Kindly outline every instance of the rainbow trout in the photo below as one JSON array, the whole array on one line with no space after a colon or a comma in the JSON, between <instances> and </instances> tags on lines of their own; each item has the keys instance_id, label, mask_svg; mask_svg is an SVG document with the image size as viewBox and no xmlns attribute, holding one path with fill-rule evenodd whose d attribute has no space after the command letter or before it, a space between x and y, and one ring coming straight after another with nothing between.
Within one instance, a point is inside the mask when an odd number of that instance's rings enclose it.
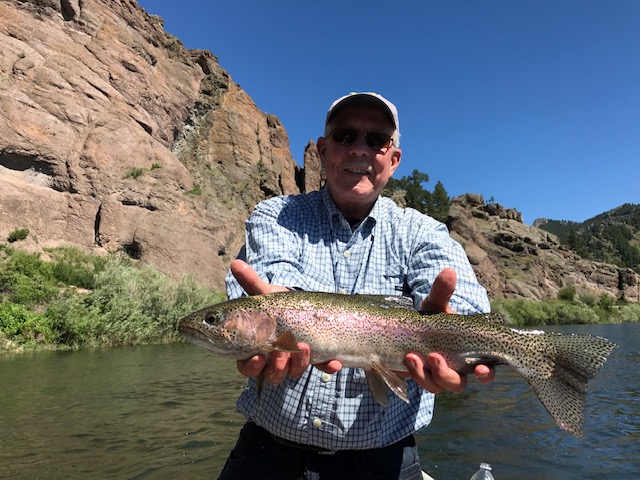
<instances>
[{"instance_id":1,"label":"rainbow trout","mask_svg":"<svg viewBox=\"0 0 640 480\"><path fill-rule=\"evenodd\" d=\"M354 295L293 291L239 298L199 310L180 321L179 330L187 339L208 350L233 359L247 359L256 354L268 354L274 351L296 352L298 342L306 342L311 348L311 363L320 363L334 359L340 360L344 366L364 368L369 388L374 398L382 405L387 405L390 391L408 402L406 380L393 371L408 371L403 360L407 353L414 352L424 356L431 352L441 353L451 368L462 374L471 373L476 365L507 365L521 374L530 384L544 406L561 428L577 436L582 436L587 383L595 375L615 346L611 341L595 336L519 330L505 325L497 314L460 315L443 313L424 315L414 309L410 298L396 296Z\"/></svg>"}]
</instances>

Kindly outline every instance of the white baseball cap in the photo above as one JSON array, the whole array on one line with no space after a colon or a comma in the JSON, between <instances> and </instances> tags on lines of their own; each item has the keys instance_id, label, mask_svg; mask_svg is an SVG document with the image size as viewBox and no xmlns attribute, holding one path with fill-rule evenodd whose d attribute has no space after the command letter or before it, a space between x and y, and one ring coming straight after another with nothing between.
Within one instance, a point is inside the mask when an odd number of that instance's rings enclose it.
<instances>
[{"instance_id":1,"label":"white baseball cap","mask_svg":"<svg viewBox=\"0 0 640 480\"><path fill-rule=\"evenodd\" d=\"M394 104L389 101L381 95L374 92L351 92L349 94L339 98L333 102L327 113L325 124L328 124L331 118L339 111L351 105L362 103L369 104L379 107L388 114L394 126L397 133L397 137L399 138L399 126L398 111Z\"/></svg>"}]
</instances>

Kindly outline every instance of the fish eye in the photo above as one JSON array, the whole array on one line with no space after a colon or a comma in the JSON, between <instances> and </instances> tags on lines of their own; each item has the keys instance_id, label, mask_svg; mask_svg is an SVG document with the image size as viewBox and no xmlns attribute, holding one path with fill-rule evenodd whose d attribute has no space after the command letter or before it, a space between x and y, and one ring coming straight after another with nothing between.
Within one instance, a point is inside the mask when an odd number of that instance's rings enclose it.
<instances>
[{"instance_id":1,"label":"fish eye","mask_svg":"<svg viewBox=\"0 0 640 480\"><path fill-rule=\"evenodd\" d=\"M213 326L217 325L221 322L222 318L219 312L215 311L208 311L204 316L204 321L205 323Z\"/></svg>"}]
</instances>

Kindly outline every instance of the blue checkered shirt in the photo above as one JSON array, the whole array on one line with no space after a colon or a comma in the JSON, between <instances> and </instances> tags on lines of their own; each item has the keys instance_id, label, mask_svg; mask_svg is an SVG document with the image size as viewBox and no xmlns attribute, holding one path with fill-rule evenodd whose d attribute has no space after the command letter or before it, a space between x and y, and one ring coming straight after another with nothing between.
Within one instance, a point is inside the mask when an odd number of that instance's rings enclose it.
<instances>
[{"instance_id":1,"label":"blue checkered shirt","mask_svg":"<svg viewBox=\"0 0 640 480\"><path fill-rule=\"evenodd\" d=\"M367 218L353 231L332 200L328 188L306 194L273 198L259 203L246 222L246 250L240 254L268 283L309 291L412 296L416 308L427 295L436 276L447 266L457 271L457 286L450 303L458 313L467 314L490 311L486 290L479 285L462 247L450 237L443 224L410 208L398 208L389 198L379 197ZM265 384L261 394L257 393L255 379L250 379L237 404L238 410L248 418L277 436L299 443L313 445L331 450L379 448L397 442L431 422L435 396L409 381L409 404L392 394L387 408L378 404L369 393L363 369L346 367L331 376L310 366L303 376L297 379L287 377L280 385ZM246 294L230 273L227 277L227 292L230 299Z\"/></svg>"}]
</instances>

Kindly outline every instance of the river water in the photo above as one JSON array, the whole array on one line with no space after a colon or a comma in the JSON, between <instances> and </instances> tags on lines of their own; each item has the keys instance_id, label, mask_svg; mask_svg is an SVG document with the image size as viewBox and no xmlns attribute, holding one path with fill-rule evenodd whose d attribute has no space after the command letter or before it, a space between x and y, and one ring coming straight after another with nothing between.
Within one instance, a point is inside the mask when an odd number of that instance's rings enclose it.
<instances>
[{"instance_id":1,"label":"river water","mask_svg":"<svg viewBox=\"0 0 640 480\"><path fill-rule=\"evenodd\" d=\"M133 479L216 478L244 420L234 410L235 399L245 384L232 361L220 358L187 344L84 350L76 352L0 356L0 478L114 478ZM472 380L463 394L439 394L433 423L417 436L424 469L438 480L468 480L480 462L490 462L496 480L595 479L620 480L640 478L640 324L556 327L552 329L605 336L620 345L590 385L584 439L575 438L557 428L524 380L504 368L499 370L496 381L485 387Z\"/></svg>"}]
</instances>

